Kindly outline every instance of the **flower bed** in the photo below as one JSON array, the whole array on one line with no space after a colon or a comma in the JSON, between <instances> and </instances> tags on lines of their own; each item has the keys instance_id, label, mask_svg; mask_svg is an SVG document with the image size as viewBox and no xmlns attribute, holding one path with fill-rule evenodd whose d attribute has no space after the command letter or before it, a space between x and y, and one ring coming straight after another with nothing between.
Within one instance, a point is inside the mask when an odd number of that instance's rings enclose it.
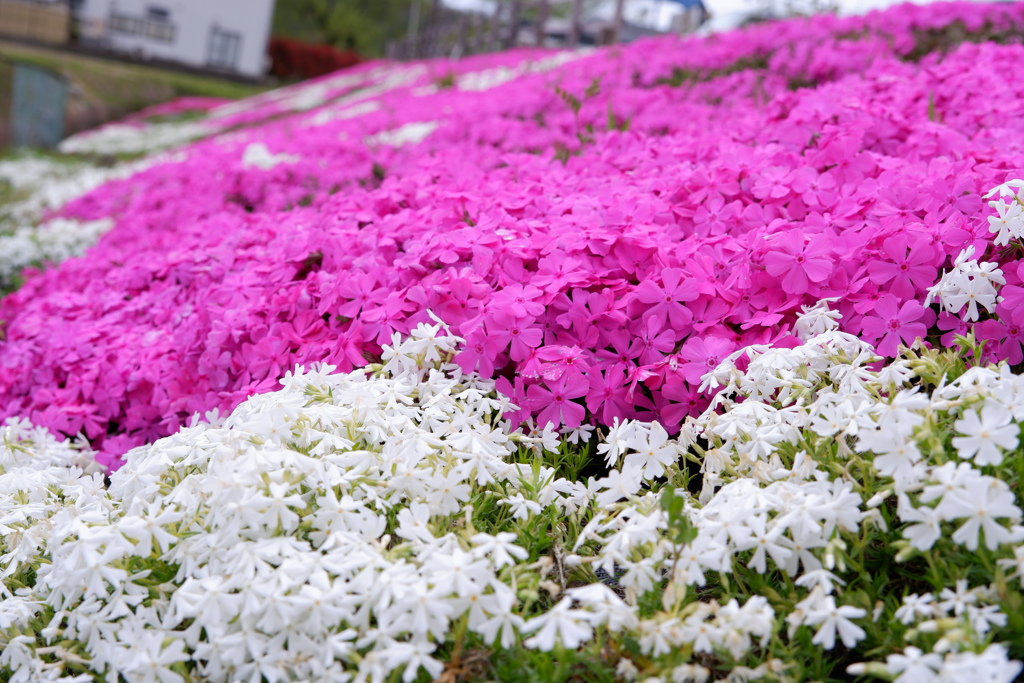
<instances>
[{"instance_id":1,"label":"flower bed","mask_svg":"<svg viewBox=\"0 0 1024 683\"><path fill-rule=\"evenodd\" d=\"M539 415L555 396L565 408L543 416L571 430L590 418L606 424L616 417L658 420L673 429L703 406L698 377L739 346L788 339L799 306L834 296L848 331L878 342L885 355L931 325L963 331L957 321L911 305L967 244L983 251L991 237L980 217L983 190L1020 175L1020 87L1002 78L1024 55L1021 46L966 42L920 56L950 24L980 37L1013 40L1020 5L904 7L859 18L816 17L699 40L662 39L594 53L559 66L559 54L539 61L525 53L394 67L365 66L282 97L266 96L217 120L258 123L196 143L175 159L74 201L63 214L83 221L111 217L117 224L87 256L33 278L0 305L6 332L0 363L0 404L5 415L19 415L66 435L84 432L111 460L133 446L171 432L197 411L228 410L252 393L269 389L292 364L326 361L347 370L374 358L393 332L406 333L433 309L467 340L461 367L503 377L502 389L528 414ZM1010 297L979 336L1014 324ZM1019 286L1016 255L995 255L1011 287ZM990 347L994 360L1021 354L1015 339ZM312 92L312 103L336 98L324 107L303 112L302 100ZM898 336L881 333L895 320L906 327Z\"/></svg>"},{"instance_id":2,"label":"flower bed","mask_svg":"<svg viewBox=\"0 0 1024 683\"><path fill-rule=\"evenodd\" d=\"M184 128L135 122L125 145L206 136L166 157L151 157L45 218L58 236L82 223L103 237L85 255L36 272L0 303L0 406L5 417L0 462L0 680L21 681L499 680L834 681L860 677L902 681L1017 680L1024 657L1021 328L1024 285L1020 88L1009 75L1021 61L1021 5L929 5L846 19L823 16L699 40L662 39L586 54L516 52L456 62L373 64L240 103L216 106ZM85 244L27 228L6 239L34 239L61 260Z\"/></svg>"},{"instance_id":3,"label":"flower bed","mask_svg":"<svg viewBox=\"0 0 1024 683\"><path fill-rule=\"evenodd\" d=\"M90 680L106 674L133 681L236 680L567 680L837 680L844 672L901 681L1015 680L1024 641L1024 560L1019 487L1024 467L1019 441L1024 379L1002 368L966 367L956 352L914 351L878 368L872 346L836 329L835 314L822 305L801 318L803 343L791 349L749 349L705 380L727 382L714 405L672 440L658 423L618 422L597 447L611 471L599 480L576 481L589 452L548 432L532 439L501 418L511 407L492 384L450 362L460 341L424 324L384 354L384 365L343 375L323 366L287 374L279 391L253 396L222 421L201 422L131 453L106 487L88 458L24 423L8 424L0 457L0 570L0 666L10 669L10 680Z\"/></svg>"}]
</instances>

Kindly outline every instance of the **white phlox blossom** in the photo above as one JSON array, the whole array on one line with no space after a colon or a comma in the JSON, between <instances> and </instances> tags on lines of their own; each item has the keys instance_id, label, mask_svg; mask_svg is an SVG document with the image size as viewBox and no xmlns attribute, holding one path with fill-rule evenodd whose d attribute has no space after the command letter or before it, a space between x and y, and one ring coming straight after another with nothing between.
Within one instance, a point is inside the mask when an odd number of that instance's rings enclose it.
<instances>
[{"instance_id":1,"label":"white phlox blossom","mask_svg":"<svg viewBox=\"0 0 1024 683\"><path fill-rule=\"evenodd\" d=\"M203 121L179 121L124 123L116 122L94 129L78 133L67 138L58 145L59 151L65 154L143 154L182 146L199 138L207 137L219 130L217 125Z\"/></svg>"},{"instance_id":2,"label":"white phlox blossom","mask_svg":"<svg viewBox=\"0 0 1024 683\"><path fill-rule=\"evenodd\" d=\"M440 123L436 121L424 121L407 123L395 129L381 132L375 135L367 137L365 141L367 145L381 145L399 147L409 144L418 144L424 140L439 127Z\"/></svg>"},{"instance_id":3,"label":"white phlox blossom","mask_svg":"<svg viewBox=\"0 0 1024 683\"><path fill-rule=\"evenodd\" d=\"M0 210L0 287L10 288L22 270L30 266L48 266L81 255L114 226L113 221L107 217L86 222L64 217L47 218L47 213L59 209L69 202L112 180L129 177L169 158L156 156L109 167L100 167L81 161L55 160L20 152L16 158L0 161L0 182L9 183L14 195Z\"/></svg>"},{"instance_id":4,"label":"white phlox blossom","mask_svg":"<svg viewBox=\"0 0 1024 683\"><path fill-rule=\"evenodd\" d=\"M684 614L677 616L664 615L643 621L640 625L641 637L639 641L642 651L649 656L659 656L689 645L695 653L712 653L717 649L726 651L739 660L756 642L763 646L774 632L775 611L762 596L754 596L741 606L735 598L724 605L714 601L692 603Z\"/></svg>"},{"instance_id":5,"label":"white phlox blossom","mask_svg":"<svg viewBox=\"0 0 1024 683\"><path fill-rule=\"evenodd\" d=\"M115 670L128 681L180 681L175 665L186 661L207 679L336 680L371 679L398 669L410 681L421 667L438 676L442 667L432 654L456 618L466 613L469 630L510 646L525 622L514 612L519 598L499 576L528 557L512 534L455 533L437 522L463 510L474 480L501 481L513 491L526 479L546 505L575 496L577 506L586 501L585 486L565 486L544 471L531 478L507 461L516 448L500 416L508 401L494 394L492 385L447 364L458 340L426 325L385 353L389 368L372 375L360 371L338 376L329 365L287 374L278 392L251 397L218 426L200 423L131 453L105 489L99 475L85 472L89 457L20 421L5 426L0 476L3 592L0 598L0 641L9 662L26 655L11 639L43 610L53 614L52 631L81 645L67 656L85 662L97 674ZM23 580L30 570L38 575L31 590L12 594L7 582ZM386 535L388 514L397 514L396 539ZM618 625L629 621L622 614L605 617Z\"/></svg>"},{"instance_id":6,"label":"white phlox blossom","mask_svg":"<svg viewBox=\"0 0 1024 683\"><path fill-rule=\"evenodd\" d=\"M0 471L0 674L15 682L124 678L127 683L258 680L378 681L446 676L442 655L457 638L472 638L493 649L577 650L602 639L629 638L643 655L620 669L637 680L707 681L727 669L731 680L786 679L788 663L774 658L779 637L827 650L872 645L887 602L865 599L862 546L888 534L897 563L930 551L984 553L1004 571L1005 581L979 585L975 574L951 574L948 584L907 593L890 618L907 633L906 646L850 670L902 681L961 681L968 669L1008 683L1021 668L995 640L1012 625L999 597L1024 581L1024 528L1016 491L996 474L1018 447L1024 382L1005 367L974 368L927 391L917 372L938 364L938 352L918 351L882 367L872 347L835 328L838 315L810 308L804 343L794 349L744 348L704 379L721 389L709 408L672 438L662 425L616 420L595 452L609 471L584 482L563 479L549 461L572 452L553 428L513 430L501 415L514 407L486 381L450 363L459 342L438 320L383 348L380 364L342 375L329 366L301 367L283 377L280 391L251 397L224 418L216 414L126 456L126 464L105 482L85 448L13 419L1 430ZM723 586L773 583L761 593Z\"/></svg>"},{"instance_id":7,"label":"white phlox blossom","mask_svg":"<svg viewBox=\"0 0 1024 683\"><path fill-rule=\"evenodd\" d=\"M825 332L838 329L841 313L830 308L829 303L836 302L835 298L821 300L810 306L803 306L795 327L798 337L805 341Z\"/></svg>"},{"instance_id":8,"label":"white phlox blossom","mask_svg":"<svg viewBox=\"0 0 1024 683\"><path fill-rule=\"evenodd\" d=\"M1024 202L1021 198L1021 192L1024 188L1024 180L1015 179L994 188L985 195L986 199L996 196L998 197L988 202L989 207L993 208L997 215L988 217L989 232L995 235L993 242L996 246L1008 245L1011 239L1020 240L1024 235Z\"/></svg>"},{"instance_id":9,"label":"white phlox blossom","mask_svg":"<svg viewBox=\"0 0 1024 683\"><path fill-rule=\"evenodd\" d=\"M73 257L80 256L114 226L112 219L83 222L62 218L55 218L37 227L21 226L10 235L0 235L0 284L8 284L18 274L28 266L47 263L59 263Z\"/></svg>"},{"instance_id":10,"label":"white phlox blossom","mask_svg":"<svg viewBox=\"0 0 1024 683\"><path fill-rule=\"evenodd\" d=\"M273 154L264 142L253 142L246 146L242 155L242 164L243 168L258 168L264 170L269 170L281 164L290 164L298 161L298 157L294 155L284 154Z\"/></svg>"},{"instance_id":11,"label":"white phlox blossom","mask_svg":"<svg viewBox=\"0 0 1024 683\"><path fill-rule=\"evenodd\" d=\"M872 673L892 680L896 683L954 683L960 681L978 680L1008 683L1015 681L1022 668L1021 662L1010 660L1006 646L999 644L992 644L985 647L981 652L967 651L926 652L914 646L908 646L901 654L887 655L885 663L869 664L862 663L849 666L846 671L852 675Z\"/></svg>"},{"instance_id":12,"label":"white phlox blossom","mask_svg":"<svg viewBox=\"0 0 1024 683\"><path fill-rule=\"evenodd\" d=\"M866 636L865 631L851 620L866 617L866 610L848 605L837 605L834 596L829 594L823 587L817 585L805 599L798 603L795 610L787 618L793 632L801 624L817 628L816 632L812 639L812 643L820 645L827 650L834 649L837 637L847 649L852 647Z\"/></svg>"},{"instance_id":13,"label":"white phlox blossom","mask_svg":"<svg viewBox=\"0 0 1024 683\"><path fill-rule=\"evenodd\" d=\"M963 317L965 321L976 321L980 318L979 305L989 313L993 313L999 300L997 288L1006 282L996 262L979 262L972 258L976 251L973 245L963 250L955 260L953 269L949 273L944 272L937 284L929 288L925 304L927 306L937 299L943 309L952 314L958 314L966 307Z\"/></svg>"}]
</instances>

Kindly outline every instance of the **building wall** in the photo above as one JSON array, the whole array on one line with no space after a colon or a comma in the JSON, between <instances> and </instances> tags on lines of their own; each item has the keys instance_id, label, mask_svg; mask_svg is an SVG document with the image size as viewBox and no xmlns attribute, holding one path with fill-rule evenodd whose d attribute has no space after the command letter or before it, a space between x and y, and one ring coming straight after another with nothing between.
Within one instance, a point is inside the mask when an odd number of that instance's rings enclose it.
<instances>
[{"instance_id":1,"label":"building wall","mask_svg":"<svg viewBox=\"0 0 1024 683\"><path fill-rule=\"evenodd\" d=\"M0 34L50 43L67 43L69 38L70 16L66 5L51 2L43 3L29 3L12 0L0 0Z\"/></svg>"},{"instance_id":2,"label":"building wall","mask_svg":"<svg viewBox=\"0 0 1024 683\"><path fill-rule=\"evenodd\" d=\"M81 39L116 50L151 58L171 60L199 67L209 67L255 77L265 74L266 51L275 0L85 0L79 12Z\"/></svg>"}]
</instances>

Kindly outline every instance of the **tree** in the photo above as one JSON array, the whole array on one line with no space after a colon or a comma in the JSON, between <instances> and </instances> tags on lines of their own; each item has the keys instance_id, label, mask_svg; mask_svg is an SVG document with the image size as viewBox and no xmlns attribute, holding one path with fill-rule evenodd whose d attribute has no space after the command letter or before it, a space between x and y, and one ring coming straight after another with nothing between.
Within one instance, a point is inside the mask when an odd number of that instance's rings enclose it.
<instances>
[{"instance_id":1,"label":"tree","mask_svg":"<svg viewBox=\"0 0 1024 683\"><path fill-rule=\"evenodd\" d=\"M382 56L388 41L403 37L408 27L408 19L413 2L427 7L431 0L278 0L275 7L273 34L309 42L330 44L341 49L353 49L365 56Z\"/></svg>"}]
</instances>

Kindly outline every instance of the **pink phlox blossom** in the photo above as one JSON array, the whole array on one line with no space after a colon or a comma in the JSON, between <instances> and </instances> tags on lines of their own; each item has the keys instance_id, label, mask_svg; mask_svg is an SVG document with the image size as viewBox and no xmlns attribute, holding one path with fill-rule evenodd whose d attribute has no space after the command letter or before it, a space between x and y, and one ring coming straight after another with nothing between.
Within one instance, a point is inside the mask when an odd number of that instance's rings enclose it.
<instances>
[{"instance_id":1,"label":"pink phlox blossom","mask_svg":"<svg viewBox=\"0 0 1024 683\"><path fill-rule=\"evenodd\" d=\"M889 284L888 291L900 299L908 299L935 283L937 272L935 261L936 251L928 239L911 239L910 234L900 234L885 240L880 253L886 260L868 261L867 269L873 282L880 284Z\"/></svg>"},{"instance_id":2,"label":"pink phlox blossom","mask_svg":"<svg viewBox=\"0 0 1024 683\"><path fill-rule=\"evenodd\" d=\"M531 405L537 412L537 423L545 425L550 423L557 427L561 426L571 430L581 425L586 415L585 407L572 400L586 396L590 389L589 383L580 375L571 375L567 373L557 379L546 381L542 384L533 384L527 390L527 398Z\"/></svg>"},{"instance_id":3,"label":"pink phlox blossom","mask_svg":"<svg viewBox=\"0 0 1024 683\"><path fill-rule=\"evenodd\" d=\"M736 345L732 340L711 336L706 337L692 337L683 346L679 353L679 357L683 361L679 367L684 378L691 384L698 385L701 381L701 377L715 369L726 356L736 349Z\"/></svg>"},{"instance_id":4,"label":"pink phlox blossom","mask_svg":"<svg viewBox=\"0 0 1024 683\"><path fill-rule=\"evenodd\" d=\"M637 287L636 296L639 301L651 306L645 311L648 316L654 316L674 327L683 327L691 321L692 315L685 303L694 301L700 293L698 284L678 268L667 268L660 272L661 285L652 279L645 280Z\"/></svg>"},{"instance_id":5,"label":"pink phlox blossom","mask_svg":"<svg viewBox=\"0 0 1024 683\"><path fill-rule=\"evenodd\" d=\"M797 230L791 230L776 237L766 244L768 250L764 255L764 261L767 272L772 275L781 278L781 286L787 293L800 294L808 291L813 283L820 283L826 280L833 271L833 262L829 256L831 249L830 245L823 241L808 242L803 233Z\"/></svg>"},{"instance_id":6,"label":"pink phlox blossom","mask_svg":"<svg viewBox=\"0 0 1024 683\"><path fill-rule=\"evenodd\" d=\"M880 298L876 304L873 315L866 315L860 323L866 340L873 342L879 354L889 357L896 356L899 344L910 346L916 339L925 337L929 326L935 318L934 313L922 306L917 300L903 301L902 306L895 296L888 294Z\"/></svg>"}]
</instances>

